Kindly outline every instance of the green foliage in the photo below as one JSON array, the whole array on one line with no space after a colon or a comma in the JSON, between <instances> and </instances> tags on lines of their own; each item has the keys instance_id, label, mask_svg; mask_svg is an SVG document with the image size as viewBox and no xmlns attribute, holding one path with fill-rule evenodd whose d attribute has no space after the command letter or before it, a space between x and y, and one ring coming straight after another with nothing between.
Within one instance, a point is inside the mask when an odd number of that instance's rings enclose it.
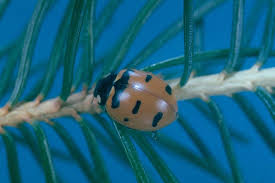
<instances>
[{"instance_id":1,"label":"green foliage","mask_svg":"<svg viewBox=\"0 0 275 183\"><path fill-rule=\"evenodd\" d=\"M10 2L10 0L3 0L0 4L0 20L3 15Z\"/></svg>"},{"instance_id":2,"label":"green foliage","mask_svg":"<svg viewBox=\"0 0 275 183\"><path fill-rule=\"evenodd\" d=\"M218 61L218 60L227 58L230 52L230 49L220 49L222 50L208 51L199 52L193 55L193 62L201 63L209 61L209 60ZM144 68L143 69L143 70L152 72L153 71L154 71L174 66L181 65L183 64L184 56L180 56L178 57L172 58L153 64ZM253 57L257 56L260 52L260 50L255 48L243 48L245 49L241 49L241 57ZM273 50L270 54L270 56L275 56L275 51Z\"/></svg>"},{"instance_id":3,"label":"green foliage","mask_svg":"<svg viewBox=\"0 0 275 183\"><path fill-rule=\"evenodd\" d=\"M127 30L121 37L121 38L117 43L114 48L112 48L110 55L107 56L107 62L105 65L103 74L107 74L111 71L118 69L124 58L129 50L131 45L135 39L138 33L142 26L154 11L163 1L164 0L151 0L153 1L148 1L141 9L132 23Z\"/></svg>"},{"instance_id":4,"label":"green foliage","mask_svg":"<svg viewBox=\"0 0 275 183\"><path fill-rule=\"evenodd\" d=\"M21 95L26 84L32 61L33 51L34 53L35 44L38 38L38 34L43 20L53 2L50 0L39 0L36 7L30 22L27 27L25 36L24 37L23 45L21 55L19 69L15 84L13 91L9 100L9 104L12 106L17 103L19 98Z\"/></svg>"},{"instance_id":5,"label":"green foliage","mask_svg":"<svg viewBox=\"0 0 275 183\"><path fill-rule=\"evenodd\" d=\"M60 97L63 101L66 101L71 91L73 79L73 74L74 66L76 55L78 49L78 45L80 34L82 27L85 15L87 12L85 8L87 8L85 1L86 0L81 0L77 1L75 0L73 6L74 6L70 23L68 30L69 30L68 35L67 41L66 45L67 45L65 53L64 62L64 69L63 80L62 91Z\"/></svg>"},{"instance_id":6,"label":"green foliage","mask_svg":"<svg viewBox=\"0 0 275 183\"><path fill-rule=\"evenodd\" d=\"M173 173L169 168L164 161L153 147L146 138L145 136L138 134L133 133L134 138L135 140L142 150L146 155L151 162L152 164L158 172L162 179L164 183L177 183L179 182L175 175Z\"/></svg>"},{"instance_id":7,"label":"green foliage","mask_svg":"<svg viewBox=\"0 0 275 183\"><path fill-rule=\"evenodd\" d=\"M74 142L73 138L62 125L57 122L54 122L54 123L52 126L56 132L57 134L62 140L68 149L68 150L73 158L76 160L79 166L83 172L91 182L95 182L96 180L96 176L94 172L93 173L93 168L83 154L79 149L80 148L76 145L78 144Z\"/></svg>"},{"instance_id":8,"label":"green foliage","mask_svg":"<svg viewBox=\"0 0 275 183\"><path fill-rule=\"evenodd\" d=\"M194 25L193 20L193 1L189 0L185 0L184 3L184 51L185 55L184 64L184 69L180 82L180 86L183 87L187 82L189 78L193 68L193 51L194 53L193 45L193 41L194 37L193 28Z\"/></svg>"},{"instance_id":9,"label":"green foliage","mask_svg":"<svg viewBox=\"0 0 275 183\"><path fill-rule=\"evenodd\" d=\"M2 135L2 138L5 144L6 148L5 147L8 161L8 165L10 178L11 183L18 183L22 182L18 163L19 165L17 154L16 145L12 137L13 136L10 136L8 132L4 132Z\"/></svg>"},{"instance_id":10,"label":"green foliage","mask_svg":"<svg viewBox=\"0 0 275 183\"><path fill-rule=\"evenodd\" d=\"M55 171L53 165L50 151L47 140L46 136L42 128L39 123L40 122L35 122L33 125L34 131L38 142L38 146L40 151L42 161L42 165L44 170L46 181L48 183L57 183L57 180Z\"/></svg>"},{"instance_id":11,"label":"green foliage","mask_svg":"<svg viewBox=\"0 0 275 183\"><path fill-rule=\"evenodd\" d=\"M189 125L187 121L181 116L178 119L178 121L181 127L184 128L184 129L192 141L196 146L200 152L204 157L209 164L210 166L219 167L218 169L222 170L222 167L221 167L219 162L216 159L212 153L205 144L199 135L192 127L193 126Z\"/></svg>"},{"instance_id":12,"label":"green foliage","mask_svg":"<svg viewBox=\"0 0 275 183\"><path fill-rule=\"evenodd\" d=\"M243 182L241 176L240 171L238 166L237 161L234 154L232 145L231 143L229 131L226 125L225 126L224 118L218 106L213 100L208 100L210 101L207 101L209 107L215 117L219 130L220 134L223 144L224 148L231 170L234 181L234 182L239 183Z\"/></svg>"},{"instance_id":13,"label":"green foliage","mask_svg":"<svg viewBox=\"0 0 275 183\"><path fill-rule=\"evenodd\" d=\"M268 54L269 54L272 47L273 39L274 41L275 27L275 2L273 1L269 1L269 11L267 15L265 26L265 29L263 35L262 42L262 46L261 51L259 55L258 61L257 61L260 66L261 66L266 62L268 58Z\"/></svg>"},{"instance_id":14,"label":"green foliage","mask_svg":"<svg viewBox=\"0 0 275 183\"><path fill-rule=\"evenodd\" d=\"M243 111L249 120L256 130L258 134L262 137L263 141L267 144L267 146L271 151L274 155L275 153L275 137L273 133L267 126L264 121L261 117L257 110L252 107L249 103L247 99L246 99L240 94L235 94L234 93L233 98Z\"/></svg>"},{"instance_id":15,"label":"green foliage","mask_svg":"<svg viewBox=\"0 0 275 183\"><path fill-rule=\"evenodd\" d=\"M103 159L98 148L97 142L96 141L95 136L92 130L88 127L87 122L86 120L81 119L79 122L80 125L84 135L87 141L87 145L88 145L91 157L93 160L95 168L96 171L97 169L98 175L97 173L98 179L102 182L106 183L110 182L110 179L107 172L104 164Z\"/></svg>"},{"instance_id":16,"label":"green foliage","mask_svg":"<svg viewBox=\"0 0 275 183\"><path fill-rule=\"evenodd\" d=\"M100 144L107 148L120 163L133 170L137 182L154 182L139 152L141 150L164 183L185 182L185 178L177 175L169 168L169 164L163 159L155 147L164 147L168 151L182 158L199 170L211 175L219 181L229 183L242 183L243 179L232 141L239 143L243 145L250 143L250 139L244 134L228 125L222 114L221 108L210 98L207 102L209 109L205 109L199 105L195 105L207 119L211 121L218 130L231 174L215 156L215 152L207 144L191 123L180 115L178 119L179 126L184 130L189 137L197 152L178 141L163 133L156 133L156 139L152 138L152 133L131 130L115 122L112 123L99 114L93 114L93 120L99 123L94 124L82 116L78 123L89 151L89 159L85 156L71 134L57 121L45 119L64 143L70 155L49 146L47 137L39 122L35 122L31 125L33 132L23 123L16 126L23 136L16 134L5 129L1 134L5 147L10 178L10 182L15 183L24 182L21 179L16 142L22 144L30 149L39 166L43 171L47 183L63 182L53 163L53 158L58 158L76 164L90 182L112 182L112 178L106 166L107 162L103 156ZM132 21L113 46L101 60L97 60L95 53L96 44L104 31L111 22L112 18L123 0L109 0L99 16L95 17L96 0L70 0L64 13L55 38L47 64L47 70L22 100L29 101L39 97L47 97L59 68L64 68L61 92L59 96L64 102L82 83L85 95L97 71L101 71L98 76L120 68L138 34L149 18L165 0L147 0ZM184 6L183 19L176 20L158 34L131 60L127 63L127 67L135 68L144 62L161 48L170 40L183 31L184 35L184 46L183 55L146 66L143 70L152 72L175 66L183 65L184 69L181 75L180 85L184 86L188 81L192 70L199 74L204 71L203 63L225 64L223 72L229 74L240 69L244 58L253 57L258 57L257 65L262 66L270 56L275 56L275 52L272 48L275 31L275 0L268 0L269 9L265 22L265 27L260 48L252 48L248 46L255 32L259 17L256 13L262 11L264 4L257 1L246 24L244 26L244 0L234 0L233 7L233 17L230 48L204 51L204 18L207 14L222 4L225 0L196 1L184 0ZM9 44L0 47L0 59L7 57L1 74L0 87L0 96L4 96L12 89L11 96L7 104L11 109L21 104L19 99L28 84L29 74L31 70L32 59L43 21L56 1L48 0L38 0L32 16L26 28L23 28L21 35ZM268 127L257 112L240 93L232 95L233 100L237 103L270 151L275 154L275 135ZM260 98L275 122L275 103L270 91L258 85L255 89L255 94ZM4 0L0 5L0 19L9 5L10 0ZM76 55L80 52L82 48L81 56L76 73L74 74ZM15 65L20 65L14 82ZM35 70L39 70L45 66L39 65ZM247 34L243 35L243 30L247 30ZM229 59L225 62L220 60Z\"/></svg>"},{"instance_id":17,"label":"green foliage","mask_svg":"<svg viewBox=\"0 0 275 183\"><path fill-rule=\"evenodd\" d=\"M124 149L131 166L136 176L137 181L141 183L142 182L146 182L144 183L150 182L149 178L143 167L143 166L138 156L135 148L131 140L129 135L126 130L126 128L115 122L114 121L114 125L119 136Z\"/></svg>"},{"instance_id":18,"label":"green foliage","mask_svg":"<svg viewBox=\"0 0 275 183\"><path fill-rule=\"evenodd\" d=\"M239 61L240 51L242 44L243 38L243 34L244 8L244 0L234 0L233 7L233 19L231 37L231 49L228 61L226 65L224 71L225 69L226 74L229 74L236 70L236 67Z\"/></svg>"},{"instance_id":19,"label":"green foliage","mask_svg":"<svg viewBox=\"0 0 275 183\"><path fill-rule=\"evenodd\" d=\"M40 91L40 95L44 97L46 97L48 93L52 83L54 79L55 73L56 73L62 59L64 58L65 54L65 50L64 45L70 29L68 27L70 24L71 17L74 5L74 1L71 1L67 7L63 16L62 21L59 27L57 35L55 39L54 45L49 59L49 65L46 72L42 82L39 82L38 85L39 86L39 83L43 83L43 86L39 87L38 87Z\"/></svg>"}]
</instances>

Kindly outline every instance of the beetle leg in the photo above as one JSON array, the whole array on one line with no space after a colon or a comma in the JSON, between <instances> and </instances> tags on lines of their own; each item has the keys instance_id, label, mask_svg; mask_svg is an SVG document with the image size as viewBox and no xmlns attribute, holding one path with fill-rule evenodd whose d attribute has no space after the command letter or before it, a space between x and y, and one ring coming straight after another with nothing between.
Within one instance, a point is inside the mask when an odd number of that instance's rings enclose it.
<instances>
[{"instance_id":1,"label":"beetle leg","mask_svg":"<svg viewBox=\"0 0 275 183\"><path fill-rule=\"evenodd\" d=\"M159 140L159 135L160 137L159 131L152 131L151 135L154 140L157 141Z\"/></svg>"}]
</instances>

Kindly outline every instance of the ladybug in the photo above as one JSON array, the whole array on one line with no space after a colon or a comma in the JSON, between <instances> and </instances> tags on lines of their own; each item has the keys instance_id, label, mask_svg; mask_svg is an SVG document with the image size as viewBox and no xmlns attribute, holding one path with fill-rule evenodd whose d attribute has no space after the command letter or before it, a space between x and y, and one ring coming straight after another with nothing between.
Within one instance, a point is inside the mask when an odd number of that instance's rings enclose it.
<instances>
[{"instance_id":1,"label":"ladybug","mask_svg":"<svg viewBox=\"0 0 275 183\"><path fill-rule=\"evenodd\" d=\"M99 105L104 106L109 116L118 123L133 129L145 131L155 131L173 122L177 117L178 110L176 98L170 86L163 80L151 73L133 69L123 69L117 74L113 72L97 82L94 92L94 97L98 98L99 102Z\"/></svg>"}]
</instances>

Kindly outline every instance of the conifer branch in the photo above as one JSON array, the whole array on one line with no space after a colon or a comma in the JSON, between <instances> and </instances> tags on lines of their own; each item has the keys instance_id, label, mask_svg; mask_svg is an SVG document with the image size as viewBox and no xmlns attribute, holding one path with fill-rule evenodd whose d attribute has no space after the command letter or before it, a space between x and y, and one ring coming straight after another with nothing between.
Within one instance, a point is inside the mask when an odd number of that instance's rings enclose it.
<instances>
[{"instance_id":1,"label":"conifer branch","mask_svg":"<svg viewBox=\"0 0 275 183\"><path fill-rule=\"evenodd\" d=\"M245 91L254 91L256 87L261 86L270 89L271 87L275 87L275 67L259 70L257 64L255 66L247 70L237 72L225 79L219 74L215 74L204 76L191 78L184 87L180 88L178 84L180 78L167 81L173 89L174 92L178 100L182 100L196 98L205 98L216 95L223 95L230 96L234 93ZM71 95L66 102L62 103L62 101L59 97L41 102L37 101L27 102L19 104L6 113L4 108L0 109L0 126L15 126L23 122L46 121L53 118L68 116L75 118L79 118L79 114L85 113L94 114L98 114L102 112L101 108L98 104L97 98L94 99L92 89L87 95L83 92L76 93Z\"/></svg>"}]
</instances>

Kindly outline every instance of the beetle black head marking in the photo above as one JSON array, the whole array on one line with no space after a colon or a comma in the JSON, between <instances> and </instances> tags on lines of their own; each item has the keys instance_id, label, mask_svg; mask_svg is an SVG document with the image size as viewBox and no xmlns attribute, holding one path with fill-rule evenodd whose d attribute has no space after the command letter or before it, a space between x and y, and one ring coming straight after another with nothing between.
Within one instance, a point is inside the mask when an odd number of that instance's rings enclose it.
<instances>
[{"instance_id":1,"label":"beetle black head marking","mask_svg":"<svg viewBox=\"0 0 275 183\"><path fill-rule=\"evenodd\" d=\"M113 86L114 81L116 78L117 74L116 74L113 72L110 73L110 74L103 78L98 81L95 88L94 93L94 97L100 96L100 100L99 104L103 106L105 105L111 89Z\"/></svg>"},{"instance_id":2,"label":"beetle black head marking","mask_svg":"<svg viewBox=\"0 0 275 183\"><path fill-rule=\"evenodd\" d=\"M129 70L127 70L122 74L121 78L117 80L114 84L115 93L114 94L112 98L112 102L111 107L114 109L119 107L120 103L119 96L120 98L121 93L123 93L123 92L128 86L128 82L130 78L130 73L128 72L132 72L134 71L127 69Z\"/></svg>"}]
</instances>

